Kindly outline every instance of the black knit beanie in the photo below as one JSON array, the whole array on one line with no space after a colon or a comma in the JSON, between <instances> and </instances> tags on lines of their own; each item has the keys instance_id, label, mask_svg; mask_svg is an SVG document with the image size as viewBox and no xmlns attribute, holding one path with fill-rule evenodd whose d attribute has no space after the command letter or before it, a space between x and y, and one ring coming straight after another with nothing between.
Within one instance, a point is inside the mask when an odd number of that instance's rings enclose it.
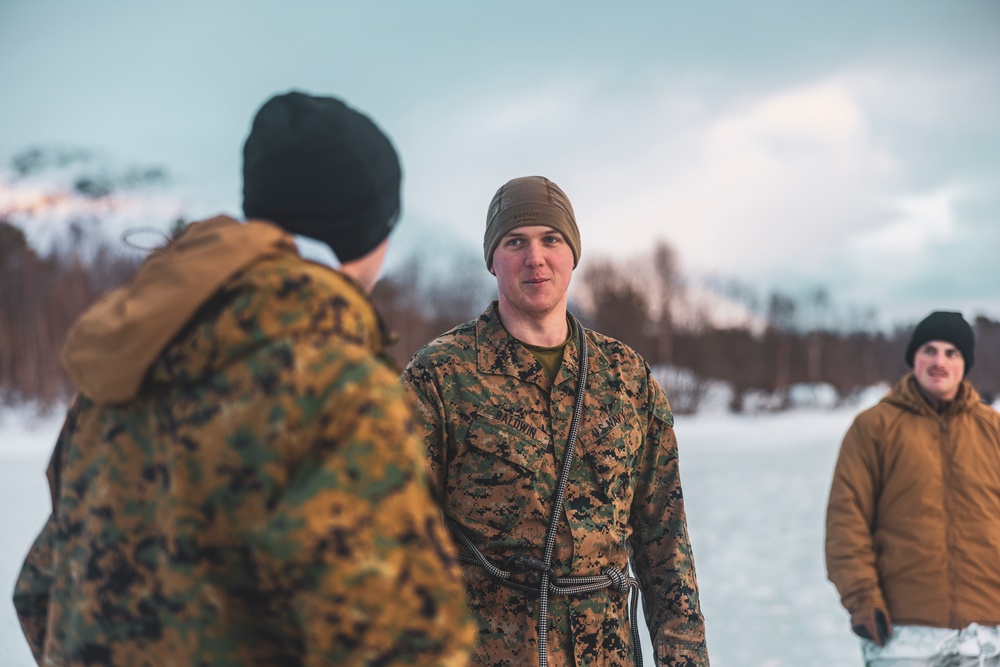
<instances>
[{"instance_id":1,"label":"black knit beanie","mask_svg":"<svg viewBox=\"0 0 1000 667\"><path fill-rule=\"evenodd\" d=\"M961 353L965 363L965 374L972 368L974 361L974 334L972 329L959 312L934 311L915 327L905 352L905 359L908 366L912 368L914 364L914 357L918 349L928 341L939 340L948 342L955 346Z\"/></svg>"},{"instance_id":2,"label":"black knit beanie","mask_svg":"<svg viewBox=\"0 0 1000 667\"><path fill-rule=\"evenodd\" d=\"M389 235L399 216L401 171L397 154L387 136L367 117L334 98L314 96L295 91L270 98L257 112L243 150L243 209L246 217L272 221L287 231L322 241L331 247L341 262L348 262L368 254Z\"/></svg>"}]
</instances>

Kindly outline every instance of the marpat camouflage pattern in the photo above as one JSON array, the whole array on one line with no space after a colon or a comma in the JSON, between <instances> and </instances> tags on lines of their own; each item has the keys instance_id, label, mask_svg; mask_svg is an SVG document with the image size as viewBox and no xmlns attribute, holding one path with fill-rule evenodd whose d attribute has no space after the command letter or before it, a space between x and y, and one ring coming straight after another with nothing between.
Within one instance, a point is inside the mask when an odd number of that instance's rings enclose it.
<instances>
[{"instance_id":1,"label":"marpat camouflage pattern","mask_svg":"<svg viewBox=\"0 0 1000 667\"><path fill-rule=\"evenodd\" d=\"M499 566L518 553L542 561L546 531L569 430L577 382L579 351L575 334L571 335L555 383L549 383L536 359L499 322L495 302L480 318L445 333L416 354L402 376L418 399L428 442L432 486L442 500L446 513L457 521L486 557ZM656 653L656 664L671 667L705 667L708 661L693 560L686 527L672 415L666 399L640 356L622 343L587 330L590 374L552 567L558 576L597 576L608 566L624 569L630 559L642 589L645 613ZM550 597L549 665L632 667L625 596L607 589L583 596ZM493 667L511 667L538 664L537 596L505 586L476 565L463 566L471 607L480 625L480 642L472 662ZM527 573L521 579L537 587L537 573Z\"/></svg>"},{"instance_id":2,"label":"marpat camouflage pattern","mask_svg":"<svg viewBox=\"0 0 1000 667\"><path fill-rule=\"evenodd\" d=\"M107 406L81 395L70 409L48 470L54 512L30 551L16 585L14 603L36 660L45 665L230 667L405 665L464 666L475 639L475 624L468 613L453 546L427 488L423 448L410 400L382 356L383 338L375 310L361 290L339 272L304 260L288 247L269 252L223 284L155 360L136 397ZM240 247L250 226L219 218L212 233L233 236ZM182 236L195 253L214 246L198 222Z\"/></svg>"}]
</instances>

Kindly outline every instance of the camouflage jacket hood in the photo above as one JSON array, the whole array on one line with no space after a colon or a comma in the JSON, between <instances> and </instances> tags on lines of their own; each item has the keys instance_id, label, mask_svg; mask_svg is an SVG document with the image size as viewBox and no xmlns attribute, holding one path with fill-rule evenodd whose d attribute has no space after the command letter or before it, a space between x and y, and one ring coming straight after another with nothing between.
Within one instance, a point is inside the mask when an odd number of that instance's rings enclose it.
<instances>
[{"instance_id":1,"label":"camouflage jacket hood","mask_svg":"<svg viewBox=\"0 0 1000 667\"><path fill-rule=\"evenodd\" d=\"M362 291L347 276L319 264L307 262L311 270L336 275L342 282L343 291L355 297L351 308L345 298L331 293L321 300L315 313L303 313L301 306L273 298L283 290L303 289L305 278L300 276L267 290L247 290L255 279L242 271L264 258L298 254L292 235L264 221L240 222L224 215L190 225L180 237L145 260L132 283L109 293L80 317L71 331L62 358L80 391L97 404L116 404L135 398L144 381L163 384L194 382L245 357L258 344L277 336L332 327L341 335L372 350L377 355L384 353L386 337L379 316ZM240 326L225 325L204 312L195 328L188 324L199 311L218 311L226 306L239 308L241 318L262 323L251 339ZM314 287L324 281L309 281Z\"/></svg>"}]
</instances>

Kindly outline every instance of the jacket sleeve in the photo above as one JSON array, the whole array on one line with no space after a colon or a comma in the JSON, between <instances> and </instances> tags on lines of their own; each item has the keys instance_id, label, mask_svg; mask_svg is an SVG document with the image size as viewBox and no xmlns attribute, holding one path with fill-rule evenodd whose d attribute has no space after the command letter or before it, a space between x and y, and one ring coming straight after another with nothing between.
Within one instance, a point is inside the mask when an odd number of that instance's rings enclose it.
<instances>
[{"instance_id":1,"label":"jacket sleeve","mask_svg":"<svg viewBox=\"0 0 1000 667\"><path fill-rule=\"evenodd\" d=\"M52 578L52 551L51 538L55 519L51 515L34 542L24 562L14 587L13 602L22 630L36 662L41 665L48 617L50 589Z\"/></svg>"},{"instance_id":2,"label":"jacket sleeve","mask_svg":"<svg viewBox=\"0 0 1000 667\"><path fill-rule=\"evenodd\" d=\"M70 437L74 428L76 416L81 409L82 399L78 398L68 413L50 459L46 473L50 494L52 512L29 550L14 586L13 603L24 635L36 661L41 664L46 636L50 603L51 588L54 576L53 545L56 527L56 511L60 488L60 456L65 446L64 441Z\"/></svg>"},{"instance_id":3,"label":"jacket sleeve","mask_svg":"<svg viewBox=\"0 0 1000 667\"><path fill-rule=\"evenodd\" d=\"M874 426L862 416L855 420L843 440L835 468L828 503L826 521L825 553L828 576L840 594L843 605L851 614L865 607L886 608L878 578L873 540L873 526L878 493L878 464Z\"/></svg>"},{"instance_id":4,"label":"jacket sleeve","mask_svg":"<svg viewBox=\"0 0 1000 667\"><path fill-rule=\"evenodd\" d=\"M389 371L360 364L343 369L326 402L330 406L310 457L299 466L266 530L263 544L279 597L290 609L305 637L305 665L342 665L397 664L434 666L464 664L475 640L475 626L466 608L464 587L440 513L428 492L422 446L406 392Z\"/></svg>"},{"instance_id":5,"label":"jacket sleeve","mask_svg":"<svg viewBox=\"0 0 1000 667\"><path fill-rule=\"evenodd\" d=\"M641 587L645 615L656 654L656 665L663 667L706 667L709 663L706 644L704 619L701 611L693 557L688 534L679 472L677 443L673 428L673 418L666 399L656 382L649 378L649 423L631 512L633 567Z\"/></svg>"},{"instance_id":6,"label":"jacket sleeve","mask_svg":"<svg viewBox=\"0 0 1000 667\"><path fill-rule=\"evenodd\" d=\"M429 472L429 482L433 496L440 502L445 496L448 457L447 436L444 427L444 406L431 372L414 360L404 371L401 377L403 384L415 400L419 427L423 435L424 449Z\"/></svg>"}]
</instances>

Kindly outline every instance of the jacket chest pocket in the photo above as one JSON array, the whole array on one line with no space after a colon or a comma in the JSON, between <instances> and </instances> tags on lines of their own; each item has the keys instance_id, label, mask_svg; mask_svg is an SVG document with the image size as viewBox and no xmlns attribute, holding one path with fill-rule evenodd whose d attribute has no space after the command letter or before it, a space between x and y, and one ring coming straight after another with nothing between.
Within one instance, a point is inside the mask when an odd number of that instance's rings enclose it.
<instances>
[{"instance_id":1,"label":"jacket chest pocket","mask_svg":"<svg viewBox=\"0 0 1000 667\"><path fill-rule=\"evenodd\" d=\"M465 445L449 466L447 488L447 503L449 511L463 518L465 525L487 536L507 535L515 528L528 501L534 494L534 483L537 466L533 462L546 445L528 438L517 430L488 417L480 415L473 420L467 435Z\"/></svg>"},{"instance_id":2,"label":"jacket chest pocket","mask_svg":"<svg viewBox=\"0 0 1000 667\"><path fill-rule=\"evenodd\" d=\"M630 505L634 480L634 475L638 462L639 452L643 443L643 432L638 418L633 408L626 404L620 411L606 419L589 432L589 442L585 444L588 457L609 500L626 508Z\"/></svg>"}]
</instances>

